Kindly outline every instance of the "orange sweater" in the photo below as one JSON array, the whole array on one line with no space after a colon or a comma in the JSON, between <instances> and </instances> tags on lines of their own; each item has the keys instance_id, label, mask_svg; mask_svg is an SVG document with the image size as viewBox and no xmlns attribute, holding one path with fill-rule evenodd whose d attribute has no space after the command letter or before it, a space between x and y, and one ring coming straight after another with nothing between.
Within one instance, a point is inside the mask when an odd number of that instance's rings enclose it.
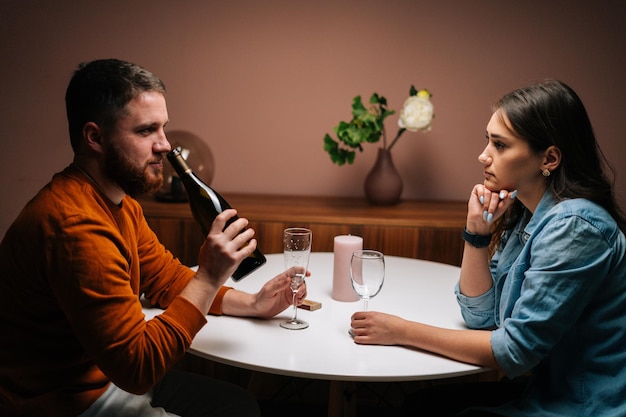
<instances>
[{"instance_id":1,"label":"orange sweater","mask_svg":"<svg viewBox=\"0 0 626 417\"><path fill-rule=\"evenodd\" d=\"M160 243L145 221L140 204L127 196L118 207L105 198L80 171L71 165L60 173L29 202L7 232L0 246L0 416L76 416L90 406L106 389L110 380L126 391L140 394L148 391L184 354L195 335L206 322L206 316L178 294L195 273L175 259ZM140 300L142 294L153 304L166 310L150 321L145 321ZM221 301L228 288L223 287L210 310L214 314L221 314Z\"/></svg>"}]
</instances>

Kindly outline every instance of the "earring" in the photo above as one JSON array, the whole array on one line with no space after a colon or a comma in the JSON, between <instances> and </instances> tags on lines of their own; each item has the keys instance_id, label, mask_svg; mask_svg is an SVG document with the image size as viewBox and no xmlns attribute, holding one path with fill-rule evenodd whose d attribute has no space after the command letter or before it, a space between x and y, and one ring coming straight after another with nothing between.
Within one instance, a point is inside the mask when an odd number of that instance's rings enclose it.
<instances>
[{"instance_id":1,"label":"earring","mask_svg":"<svg viewBox=\"0 0 626 417\"><path fill-rule=\"evenodd\" d=\"M547 169L547 168L542 171L542 175L545 177L549 177L551 174L550 170Z\"/></svg>"}]
</instances>

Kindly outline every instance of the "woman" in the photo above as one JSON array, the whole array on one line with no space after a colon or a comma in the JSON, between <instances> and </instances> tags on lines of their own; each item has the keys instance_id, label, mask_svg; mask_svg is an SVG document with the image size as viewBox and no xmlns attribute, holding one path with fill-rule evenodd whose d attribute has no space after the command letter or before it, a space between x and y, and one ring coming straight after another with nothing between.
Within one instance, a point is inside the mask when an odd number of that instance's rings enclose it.
<instances>
[{"instance_id":1,"label":"woman","mask_svg":"<svg viewBox=\"0 0 626 417\"><path fill-rule=\"evenodd\" d=\"M528 377L523 391L515 384L499 382L497 387L448 387L447 402L459 409L472 406L499 404L495 407L466 409L463 416L497 415L524 416L626 416L626 219L615 202L614 193L605 171L610 169L597 144L586 110L576 93L562 82L550 80L540 84L510 92L498 102L486 129L487 145L478 158L484 169L485 182L474 186L468 202L468 214L463 237L466 241L456 295L468 330L442 329L378 312L356 312L351 321L355 343L411 346L462 361L499 370L509 379ZM443 402L437 402L437 415L444 415ZM429 393L425 398L437 398ZM423 403L416 403L423 410Z\"/></svg>"}]
</instances>

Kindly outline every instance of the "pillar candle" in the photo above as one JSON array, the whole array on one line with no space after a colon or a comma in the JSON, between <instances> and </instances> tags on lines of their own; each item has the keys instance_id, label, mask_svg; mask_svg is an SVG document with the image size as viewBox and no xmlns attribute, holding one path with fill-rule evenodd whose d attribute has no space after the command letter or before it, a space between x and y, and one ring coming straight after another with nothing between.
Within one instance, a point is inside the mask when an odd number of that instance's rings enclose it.
<instances>
[{"instance_id":1,"label":"pillar candle","mask_svg":"<svg viewBox=\"0 0 626 417\"><path fill-rule=\"evenodd\" d=\"M350 262L353 252L363 249L363 241L362 237L350 235L339 235L334 238L334 262L333 277L332 298L338 301L358 301L359 298L352 286L350 276Z\"/></svg>"}]
</instances>

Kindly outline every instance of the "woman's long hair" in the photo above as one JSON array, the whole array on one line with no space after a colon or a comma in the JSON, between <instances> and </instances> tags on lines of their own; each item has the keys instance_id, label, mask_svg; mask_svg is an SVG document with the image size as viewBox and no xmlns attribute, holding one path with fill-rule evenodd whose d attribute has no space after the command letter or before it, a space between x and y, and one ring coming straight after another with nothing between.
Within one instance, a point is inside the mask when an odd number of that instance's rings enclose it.
<instances>
[{"instance_id":1,"label":"woman's long hair","mask_svg":"<svg viewBox=\"0 0 626 417\"><path fill-rule=\"evenodd\" d=\"M576 198L584 198L600 205L614 218L620 229L626 233L626 218L617 204L613 190L614 170L603 154L597 143L591 123L583 103L573 89L562 82L554 80L548 80L539 84L519 89L507 94L496 103L495 109L501 109L506 115L514 131L526 141L534 152L541 152L553 145L560 149L562 155L560 165L548 176L549 188L558 201ZM518 200L503 217L494 226L493 234L497 237L492 244L492 250L497 247L502 231L513 225L524 210L521 204Z\"/></svg>"}]
</instances>

